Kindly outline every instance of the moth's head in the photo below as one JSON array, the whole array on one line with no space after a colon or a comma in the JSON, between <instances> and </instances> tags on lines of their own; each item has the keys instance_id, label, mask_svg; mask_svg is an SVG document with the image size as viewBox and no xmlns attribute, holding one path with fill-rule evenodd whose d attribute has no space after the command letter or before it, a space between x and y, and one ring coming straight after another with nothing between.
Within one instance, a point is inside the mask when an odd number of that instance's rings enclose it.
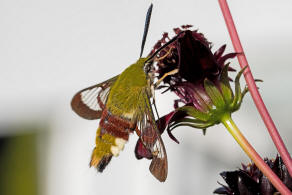
<instances>
[{"instance_id":1,"label":"moth's head","mask_svg":"<svg viewBox=\"0 0 292 195\"><path fill-rule=\"evenodd\" d=\"M144 72L147 74L151 72L152 70L153 72L153 67L154 69L153 64L154 60L152 59L146 58L142 58L145 60L143 61L144 67Z\"/></svg>"},{"instance_id":2,"label":"moth's head","mask_svg":"<svg viewBox=\"0 0 292 195\"><path fill-rule=\"evenodd\" d=\"M145 58L141 57L141 59L140 57L136 63L141 64L144 66L145 62L149 59L147 58Z\"/></svg>"}]
</instances>

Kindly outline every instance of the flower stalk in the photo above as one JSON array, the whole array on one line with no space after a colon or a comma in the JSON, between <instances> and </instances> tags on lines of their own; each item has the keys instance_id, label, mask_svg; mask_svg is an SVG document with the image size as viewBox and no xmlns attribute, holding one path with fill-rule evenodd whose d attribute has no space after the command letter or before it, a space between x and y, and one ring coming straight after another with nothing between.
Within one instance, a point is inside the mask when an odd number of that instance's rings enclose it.
<instances>
[{"instance_id":1,"label":"flower stalk","mask_svg":"<svg viewBox=\"0 0 292 195\"><path fill-rule=\"evenodd\" d=\"M240 131L234 122L229 114L227 114L222 117L221 121L240 146L249 157L256 165L269 180L280 193L284 195L292 194L290 191L282 182L277 176L271 169L262 159L252 146L249 143L244 136Z\"/></svg>"},{"instance_id":2,"label":"flower stalk","mask_svg":"<svg viewBox=\"0 0 292 195\"><path fill-rule=\"evenodd\" d=\"M248 86L250 92L256 106L266 126L273 141L283 160L291 176L292 176L292 160L288 151L269 113L266 107L256 86L253 76L251 72L245 55L242 46L231 14L226 0L219 0L219 3L226 23L233 45L236 53L238 53L237 57L241 68L247 67L244 76Z\"/></svg>"}]
</instances>

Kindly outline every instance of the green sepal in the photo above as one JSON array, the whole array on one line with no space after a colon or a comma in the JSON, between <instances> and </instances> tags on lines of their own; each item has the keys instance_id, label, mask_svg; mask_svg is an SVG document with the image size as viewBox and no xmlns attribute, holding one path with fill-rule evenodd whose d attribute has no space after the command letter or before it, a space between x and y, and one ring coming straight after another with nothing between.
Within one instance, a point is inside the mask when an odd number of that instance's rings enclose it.
<instances>
[{"instance_id":1,"label":"green sepal","mask_svg":"<svg viewBox=\"0 0 292 195\"><path fill-rule=\"evenodd\" d=\"M240 106L240 104L242 100L242 95L240 83L240 78L247 67L246 65L244 68L240 70L240 71L237 75L235 79L235 95L232 103L231 106L233 109L233 111L237 110Z\"/></svg>"},{"instance_id":2,"label":"green sepal","mask_svg":"<svg viewBox=\"0 0 292 195\"><path fill-rule=\"evenodd\" d=\"M240 96L238 100L237 103L237 104L234 108L234 110L238 110L239 109L243 99L246 94L249 90L247 86L246 85L244 89L241 93L241 98ZM255 79L255 82L263 82L263 80L259 79Z\"/></svg>"},{"instance_id":3,"label":"green sepal","mask_svg":"<svg viewBox=\"0 0 292 195\"><path fill-rule=\"evenodd\" d=\"M170 130L172 130L176 128L176 127L183 126L187 126L196 128L201 129L205 129L214 125L215 124L211 122L199 123L189 123L179 122L181 123L176 123L172 125L171 124Z\"/></svg>"},{"instance_id":4,"label":"green sepal","mask_svg":"<svg viewBox=\"0 0 292 195\"><path fill-rule=\"evenodd\" d=\"M225 106L225 102L222 96L222 95L215 85L210 81L207 79L205 79L204 82L204 87L206 91L206 92L211 99L214 105L218 108L224 108Z\"/></svg>"},{"instance_id":5,"label":"green sepal","mask_svg":"<svg viewBox=\"0 0 292 195\"><path fill-rule=\"evenodd\" d=\"M231 63L229 63L225 65L222 71L222 73L220 77L220 86L222 93L222 95L226 103L226 104L230 104L232 102L234 94L233 96L233 94L230 84L228 76L228 72L229 64Z\"/></svg>"},{"instance_id":6,"label":"green sepal","mask_svg":"<svg viewBox=\"0 0 292 195\"><path fill-rule=\"evenodd\" d=\"M237 102L237 103L233 109L233 111L235 111L239 109L241 105L243 99L247 92L249 91L247 86L246 85L244 89L241 93L241 98L240 96Z\"/></svg>"},{"instance_id":7,"label":"green sepal","mask_svg":"<svg viewBox=\"0 0 292 195\"><path fill-rule=\"evenodd\" d=\"M205 121L200 120L196 118L192 119L193 118L182 118L184 119L176 120L174 124L177 123L185 122L192 123L199 123L197 124L201 123L205 123Z\"/></svg>"},{"instance_id":8,"label":"green sepal","mask_svg":"<svg viewBox=\"0 0 292 195\"><path fill-rule=\"evenodd\" d=\"M202 121L208 121L210 117L210 115L201 111L198 110L191 106L184 106L180 108L178 108L178 111L182 111L188 113L186 114Z\"/></svg>"}]
</instances>

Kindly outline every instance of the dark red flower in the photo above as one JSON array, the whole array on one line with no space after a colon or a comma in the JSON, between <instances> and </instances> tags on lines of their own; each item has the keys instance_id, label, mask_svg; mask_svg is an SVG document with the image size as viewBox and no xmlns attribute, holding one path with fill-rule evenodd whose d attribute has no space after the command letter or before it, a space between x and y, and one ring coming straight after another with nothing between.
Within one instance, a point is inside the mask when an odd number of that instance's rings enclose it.
<instances>
[{"instance_id":1,"label":"dark red flower","mask_svg":"<svg viewBox=\"0 0 292 195\"><path fill-rule=\"evenodd\" d=\"M171 44L158 53L157 60L156 58L158 69L157 71L159 75L158 78L160 78L166 73L177 68L179 69L178 74L169 76L164 79L164 83L171 85L174 85L175 83L182 82L185 80L194 84L202 84L203 80L207 78L211 81L215 81L219 76L224 66L227 59L235 57L237 53L231 53L223 56L226 46L225 44L215 52L213 54L211 50L212 46L211 42L208 42L204 35L196 30L192 31L185 29L191 27L190 25L186 25L182 26L185 30L179 28L175 28L174 31L178 36L176 41ZM161 47L161 45L167 43L170 39L168 33L164 33L162 39L157 42L151 52L151 54L153 53ZM230 71L234 69L229 68Z\"/></svg>"},{"instance_id":2,"label":"dark red flower","mask_svg":"<svg viewBox=\"0 0 292 195\"><path fill-rule=\"evenodd\" d=\"M166 129L170 137L178 143L178 140L172 135L171 131L178 126L189 126L202 129L204 133L206 128L219 123L223 113L231 113L238 109L241 103L243 97L247 90L241 91L239 81L242 70L235 79L236 90L234 95L229 83L228 71L234 71L226 62L226 60L235 57L237 53L231 53L223 55L226 45L221 46L215 53L211 52L212 47L211 43L207 41L203 34L195 30L193 31L189 30L190 25L186 25L181 28L175 28L176 39L163 49L155 56L156 68L155 72L158 74L158 79L162 78L167 73L174 72L163 79L163 85L156 87L160 89L164 88L167 91L173 92L179 97L174 102L174 110L157 121L157 125L161 133ZM137 158L140 159L144 157L149 159L153 156L143 149L143 145L140 140L137 144L135 152ZM170 39L167 33L164 33L162 39L157 42L149 55L153 54L165 44L174 39Z\"/></svg>"},{"instance_id":3,"label":"dark red flower","mask_svg":"<svg viewBox=\"0 0 292 195\"><path fill-rule=\"evenodd\" d=\"M171 133L171 122L175 128L177 123L188 117L187 111L178 110L180 102L185 106L190 106L202 112L208 112L213 103L212 100L206 92L204 85L204 81L207 79L219 87L220 80L222 80L223 70L226 65L226 60L235 57L237 53L231 53L224 55L223 54L227 45L224 45L214 52L211 51L213 45L204 36L204 35L196 30L192 31L188 30L192 25L186 25L181 28L175 28L174 32L178 35L177 40L158 53L157 60L157 66L158 78L161 78L164 74L178 68L178 73L173 75L168 76L163 80L164 84L158 88L166 88L166 90L171 90L180 98L174 101L174 108L177 109L161 119L168 123L160 126L164 128L168 126L168 132L171 138L178 142ZM153 53L169 40L171 40L166 32L165 32L161 40L158 41L151 53ZM203 129L214 124L211 124L206 126L202 125L196 125L203 128ZM228 66L227 70L232 71L236 71ZM224 76L228 76L226 71ZM168 118L168 120L164 120L164 118Z\"/></svg>"},{"instance_id":4,"label":"dark red flower","mask_svg":"<svg viewBox=\"0 0 292 195\"><path fill-rule=\"evenodd\" d=\"M221 177L226 181L227 186L219 183L222 187L219 188L214 191L215 194L236 195L246 194L257 195L271 195L276 194L277 191L266 177L262 173L256 166L253 162L252 164L246 165L242 164L242 169L234 171L228 171L220 173ZM264 159L265 161L273 171L283 182L291 191L292 189L292 179L288 172L286 167L281 158L278 155L275 160Z\"/></svg>"}]
</instances>

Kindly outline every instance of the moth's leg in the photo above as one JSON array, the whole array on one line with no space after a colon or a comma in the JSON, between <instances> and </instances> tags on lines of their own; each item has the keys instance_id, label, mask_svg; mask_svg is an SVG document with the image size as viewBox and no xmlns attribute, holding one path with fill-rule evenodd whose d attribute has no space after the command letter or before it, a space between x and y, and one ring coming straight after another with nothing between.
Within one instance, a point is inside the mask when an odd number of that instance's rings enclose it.
<instances>
[{"instance_id":1,"label":"moth's leg","mask_svg":"<svg viewBox=\"0 0 292 195\"><path fill-rule=\"evenodd\" d=\"M155 86L152 84L150 88L152 97L153 98L153 102L155 102Z\"/></svg>"},{"instance_id":2,"label":"moth's leg","mask_svg":"<svg viewBox=\"0 0 292 195\"><path fill-rule=\"evenodd\" d=\"M158 88L157 87L167 76L176 74L177 72L178 74L179 69L177 69L179 68L175 69L171 71L166 73L154 84L154 88Z\"/></svg>"},{"instance_id":3,"label":"moth's leg","mask_svg":"<svg viewBox=\"0 0 292 195\"><path fill-rule=\"evenodd\" d=\"M139 138L141 136L141 132L136 125L135 131Z\"/></svg>"},{"instance_id":4,"label":"moth's leg","mask_svg":"<svg viewBox=\"0 0 292 195\"><path fill-rule=\"evenodd\" d=\"M155 56L154 61L158 61L157 62L164 59L166 57L170 54L173 48L171 47L166 53L166 54L161 57L156 57Z\"/></svg>"},{"instance_id":5,"label":"moth's leg","mask_svg":"<svg viewBox=\"0 0 292 195\"><path fill-rule=\"evenodd\" d=\"M156 119L160 119L156 105L154 97L152 103L154 105L155 111L158 118Z\"/></svg>"}]
</instances>

